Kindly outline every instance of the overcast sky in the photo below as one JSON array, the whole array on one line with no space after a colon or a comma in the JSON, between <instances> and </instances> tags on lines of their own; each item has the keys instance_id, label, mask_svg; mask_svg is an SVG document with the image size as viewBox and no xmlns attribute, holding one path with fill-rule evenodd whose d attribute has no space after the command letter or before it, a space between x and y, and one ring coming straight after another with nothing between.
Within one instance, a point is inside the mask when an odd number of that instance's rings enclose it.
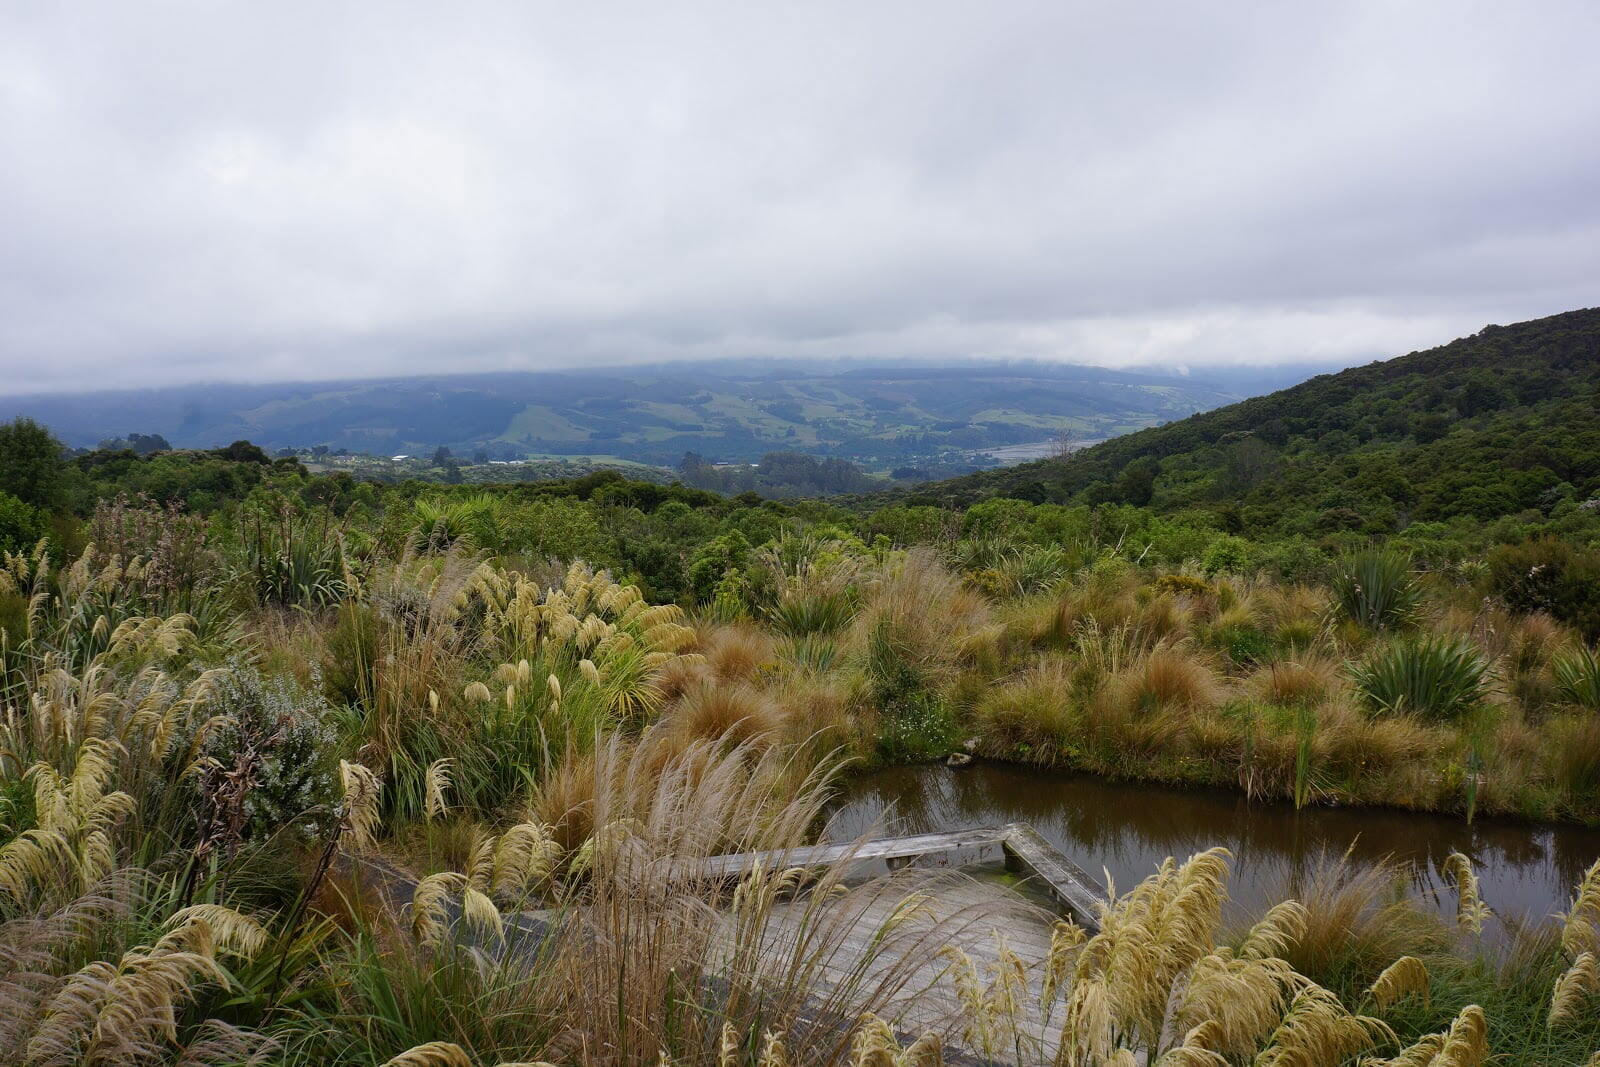
<instances>
[{"instance_id":1,"label":"overcast sky","mask_svg":"<svg viewBox=\"0 0 1600 1067\"><path fill-rule=\"evenodd\" d=\"M157 2L85 4L9 0L0 9L0 392L563 366L725 355L1011 356L1169 369L1217 362L1360 361L1439 343L1480 328L1600 302L1600 3L980 3L647 3Z\"/></svg>"}]
</instances>

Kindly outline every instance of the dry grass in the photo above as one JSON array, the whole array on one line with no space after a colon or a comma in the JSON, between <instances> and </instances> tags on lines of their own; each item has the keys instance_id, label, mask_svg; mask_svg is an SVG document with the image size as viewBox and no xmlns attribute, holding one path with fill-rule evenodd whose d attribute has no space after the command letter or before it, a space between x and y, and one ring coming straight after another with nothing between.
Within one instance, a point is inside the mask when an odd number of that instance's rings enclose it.
<instances>
[{"instance_id":1,"label":"dry grass","mask_svg":"<svg viewBox=\"0 0 1600 1067\"><path fill-rule=\"evenodd\" d=\"M772 636L750 623L709 625L699 632L696 649L704 658L704 665L711 678L721 683L754 681L762 670L772 665L777 658L776 643Z\"/></svg>"},{"instance_id":2,"label":"dry grass","mask_svg":"<svg viewBox=\"0 0 1600 1067\"><path fill-rule=\"evenodd\" d=\"M1074 667L1069 659L1055 655L1040 656L1026 671L1001 685L988 689L978 700L973 712L974 723L991 751L1002 756L1025 755L1038 762L1049 763L1057 760L1061 743L1075 732L1079 720L1072 698Z\"/></svg>"},{"instance_id":3,"label":"dry grass","mask_svg":"<svg viewBox=\"0 0 1600 1067\"><path fill-rule=\"evenodd\" d=\"M1423 912L1407 899L1404 889L1410 878L1407 870L1397 865L1381 863L1358 867L1347 857L1327 857L1304 881L1284 888L1304 905L1306 918L1301 934L1282 954L1296 970L1329 985L1341 982L1370 986L1393 961L1408 955L1427 958L1447 950L1452 942L1451 935L1433 915Z\"/></svg>"},{"instance_id":4,"label":"dry grass","mask_svg":"<svg viewBox=\"0 0 1600 1067\"><path fill-rule=\"evenodd\" d=\"M658 728L680 748L696 742L722 740L737 744L752 742L768 745L780 740L780 732L785 724L783 709L774 699L761 690L746 684L704 684L685 693L665 713Z\"/></svg>"},{"instance_id":5,"label":"dry grass","mask_svg":"<svg viewBox=\"0 0 1600 1067\"><path fill-rule=\"evenodd\" d=\"M1224 688L1220 678L1207 658L1194 650L1179 646L1158 646L1108 679L1095 702L1108 712L1128 719L1163 711L1208 709L1217 706L1223 698Z\"/></svg>"},{"instance_id":6,"label":"dry grass","mask_svg":"<svg viewBox=\"0 0 1600 1067\"><path fill-rule=\"evenodd\" d=\"M1319 704L1348 689L1348 681L1340 664L1329 657L1308 656L1296 659L1273 662L1254 673L1248 680L1246 688L1257 698L1267 703L1288 706L1307 704Z\"/></svg>"},{"instance_id":7,"label":"dry grass","mask_svg":"<svg viewBox=\"0 0 1600 1067\"><path fill-rule=\"evenodd\" d=\"M1001 643L1002 629L993 622L988 601L980 594L968 588L928 550L914 550L886 562L871 578L865 601L852 626L849 644L856 649L866 649L876 632L891 634L894 646L929 688L940 689L953 683L961 669L993 651Z\"/></svg>"}]
</instances>

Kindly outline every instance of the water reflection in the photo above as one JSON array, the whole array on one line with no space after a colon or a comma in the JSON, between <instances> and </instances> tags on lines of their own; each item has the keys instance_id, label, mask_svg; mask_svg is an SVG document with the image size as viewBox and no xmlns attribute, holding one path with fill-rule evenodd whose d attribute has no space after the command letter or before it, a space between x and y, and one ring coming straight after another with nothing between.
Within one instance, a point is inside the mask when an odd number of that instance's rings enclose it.
<instances>
[{"instance_id":1,"label":"water reflection","mask_svg":"<svg viewBox=\"0 0 1600 1067\"><path fill-rule=\"evenodd\" d=\"M835 837L851 836L880 821L889 834L942 831L1022 821L1030 823L1089 871L1108 870L1117 886L1126 888L1149 874L1166 855L1182 857L1219 843L1235 853L1232 896L1245 909L1296 893L1324 859L1349 851L1354 864L1368 865L1387 856L1413 864L1413 895L1453 909L1454 893L1440 890L1438 866L1452 850L1470 856L1479 874L1485 900L1503 917L1541 918L1566 907L1575 883L1600 854L1600 830L1481 819L1470 827L1459 818L1382 809L1306 809L1247 802L1236 793L1104 781L997 764L980 764L954 771L939 765L895 768L856 778L848 783L835 815Z\"/></svg>"}]
</instances>

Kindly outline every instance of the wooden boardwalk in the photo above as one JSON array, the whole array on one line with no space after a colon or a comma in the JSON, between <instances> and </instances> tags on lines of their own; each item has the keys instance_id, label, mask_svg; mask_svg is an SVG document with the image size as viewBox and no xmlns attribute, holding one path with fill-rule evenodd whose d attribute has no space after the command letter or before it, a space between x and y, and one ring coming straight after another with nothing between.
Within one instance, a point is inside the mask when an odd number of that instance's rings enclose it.
<instances>
[{"instance_id":1,"label":"wooden boardwalk","mask_svg":"<svg viewBox=\"0 0 1600 1067\"><path fill-rule=\"evenodd\" d=\"M767 870L877 861L892 865L975 850L998 851L1021 885L1015 885L995 874L973 876L960 870L913 868L855 886L838 898L821 904L803 897L778 904L753 953L767 965L798 955L805 940L823 963L807 977L820 1012L849 1017L869 998L907 1042L930 1029L939 1034L956 1060L1050 1063L1059 1044L1060 1005L1053 1019L1040 1016L1039 996L1056 914L1036 901L1047 900L1091 932L1098 929L1098 905L1106 899L1104 888L1029 826L1013 823L1005 826L799 849L781 853L749 853L718 856L707 861L713 875L732 878L760 866ZM969 960L980 985L987 989L1003 969L1020 967L1023 987L1015 992L1020 1009L1013 1020L984 1035L968 1030L955 979L956 951ZM749 959L753 946L740 944L741 935L726 914L717 937L733 968L741 948ZM926 894L914 923L896 925L897 911L910 893Z\"/></svg>"},{"instance_id":2,"label":"wooden boardwalk","mask_svg":"<svg viewBox=\"0 0 1600 1067\"><path fill-rule=\"evenodd\" d=\"M709 877L735 878L759 866L765 869L830 867L843 861L856 862L883 861L893 866L916 858L1000 846L1008 868L1034 880L1077 924L1092 932L1098 930L1098 905L1106 899L1105 886L1081 869L1028 824L1012 823L1003 826L921 834L854 843L812 846L783 851L726 854L707 858L696 872Z\"/></svg>"},{"instance_id":3,"label":"wooden boardwalk","mask_svg":"<svg viewBox=\"0 0 1600 1067\"><path fill-rule=\"evenodd\" d=\"M776 904L753 954L765 973L782 972L788 960L806 956L808 1004L818 1017L836 1020L835 1025L851 1026L863 1007L870 1004L908 1043L930 1030L942 1037L950 1062L1051 1063L1059 1041L1061 1007L1058 1003L1052 1020L1040 1016L1039 996L1056 916L994 876L972 877L960 873L918 870L861 885L819 907L802 898ZM1019 1012L985 1036L969 1030L957 983L955 951L968 959L981 988L989 989L1006 961L1020 963L1021 987L1015 989ZM741 948L749 950L725 913L716 939L731 971ZM897 925L907 895L927 893L914 919Z\"/></svg>"}]
</instances>

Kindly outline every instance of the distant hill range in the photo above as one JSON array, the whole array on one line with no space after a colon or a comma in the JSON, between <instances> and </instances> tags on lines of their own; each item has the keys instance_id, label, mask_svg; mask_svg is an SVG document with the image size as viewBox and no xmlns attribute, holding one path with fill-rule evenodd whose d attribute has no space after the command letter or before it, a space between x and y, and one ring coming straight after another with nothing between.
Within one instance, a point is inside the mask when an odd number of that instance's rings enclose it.
<instances>
[{"instance_id":1,"label":"distant hill range","mask_svg":"<svg viewBox=\"0 0 1600 1067\"><path fill-rule=\"evenodd\" d=\"M601 456L674 467L691 451L708 463L747 463L775 450L846 459L879 471L1055 439L1100 440L1232 402L1277 376L1313 373L1316 368L1232 369L1212 376L1157 376L1086 367L973 361L955 365L743 362L619 368L602 372L507 373L272 385L201 385L126 392L0 397L0 419L23 413L44 422L67 443L80 448L135 434L160 434L176 448L211 448L244 438L270 450L319 446L377 455L430 453L442 445L460 456L482 451L495 460L535 456Z\"/></svg>"},{"instance_id":2,"label":"distant hill range","mask_svg":"<svg viewBox=\"0 0 1600 1067\"><path fill-rule=\"evenodd\" d=\"M1318 536L1342 531L1391 532L1412 523L1466 518L1485 520L1535 511L1547 516L1600 507L1600 311L1590 308L1507 326L1494 325L1443 346L1310 379L1299 385L1117 438L1073 454L918 486L909 500L960 505L995 496L1045 502L1121 502L1174 510L1196 506L1221 511L1238 531Z\"/></svg>"}]
</instances>

